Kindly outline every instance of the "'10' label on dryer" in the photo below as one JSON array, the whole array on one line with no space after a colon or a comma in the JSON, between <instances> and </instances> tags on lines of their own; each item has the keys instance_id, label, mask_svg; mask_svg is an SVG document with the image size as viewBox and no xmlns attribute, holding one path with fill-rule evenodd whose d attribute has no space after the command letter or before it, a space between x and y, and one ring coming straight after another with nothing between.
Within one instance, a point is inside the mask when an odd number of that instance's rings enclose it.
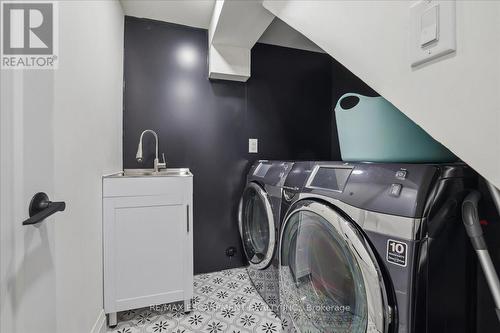
<instances>
[{"instance_id":1,"label":"'10' label on dryer","mask_svg":"<svg viewBox=\"0 0 500 333\"><path fill-rule=\"evenodd\" d=\"M389 239L387 243L387 253L386 260L391 263L404 267L407 265L407 261L408 247L406 243L394 240Z\"/></svg>"}]
</instances>

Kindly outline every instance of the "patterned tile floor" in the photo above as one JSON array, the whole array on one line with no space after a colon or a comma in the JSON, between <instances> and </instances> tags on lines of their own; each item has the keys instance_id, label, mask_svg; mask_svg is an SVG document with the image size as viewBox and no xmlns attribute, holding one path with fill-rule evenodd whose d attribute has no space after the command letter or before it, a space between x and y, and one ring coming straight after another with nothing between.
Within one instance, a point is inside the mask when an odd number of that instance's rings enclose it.
<instances>
[{"instance_id":1,"label":"patterned tile floor","mask_svg":"<svg viewBox=\"0 0 500 333\"><path fill-rule=\"evenodd\" d=\"M218 333L245 333L249 332L266 333L278 333L283 331L280 319L271 311L252 285L245 268L238 268L214 273L198 275L194 277L194 288L193 311L187 315L183 313L182 303L173 304L122 312L118 314L118 324L116 328L108 330L108 333L182 333L195 332Z\"/></svg>"}]
</instances>

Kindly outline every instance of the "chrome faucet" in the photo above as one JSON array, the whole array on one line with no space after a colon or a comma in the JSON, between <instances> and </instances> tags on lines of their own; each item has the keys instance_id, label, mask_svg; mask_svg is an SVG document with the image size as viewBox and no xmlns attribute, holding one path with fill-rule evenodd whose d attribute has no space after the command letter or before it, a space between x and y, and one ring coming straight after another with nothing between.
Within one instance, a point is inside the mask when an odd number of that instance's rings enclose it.
<instances>
[{"instance_id":1,"label":"chrome faucet","mask_svg":"<svg viewBox=\"0 0 500 333\"><path fill-rule=\"evenodd\" d=\"M156 145L155 157L154 162L154 172L158 172L160 170L158 169L166 168L166 164L165 157L164 153L162 153L163 158L163 162L161 163L159 162L158 155L158 135L152 130L148 129L143 131L140 137L138 148L136 155L136 158L137 162L141 163L143 162L142 143L143 138L144 134L149 133L150 133L154 136Z\"/></svg>"}]
</instances>

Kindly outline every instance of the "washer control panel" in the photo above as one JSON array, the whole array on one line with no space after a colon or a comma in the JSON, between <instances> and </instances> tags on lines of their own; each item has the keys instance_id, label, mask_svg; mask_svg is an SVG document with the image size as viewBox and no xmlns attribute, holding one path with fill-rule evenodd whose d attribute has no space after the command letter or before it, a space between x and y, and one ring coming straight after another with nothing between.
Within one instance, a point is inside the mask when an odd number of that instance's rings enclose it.
<instances>
[{"instance_id":1,"label":"washer control panel","mask_svg":"<svg viewBox=\"0 0 500 333\"><path fill-rule=\"evenodd\" d=\"M426 199L425 195L434 184L441 169L440 166L428 164L367 163L325 162L316 162L308 178L302 191L319 195L325 195L339 200L350 205L371 211L407 217L422 217Z\"/></svg>"}]
</instances>

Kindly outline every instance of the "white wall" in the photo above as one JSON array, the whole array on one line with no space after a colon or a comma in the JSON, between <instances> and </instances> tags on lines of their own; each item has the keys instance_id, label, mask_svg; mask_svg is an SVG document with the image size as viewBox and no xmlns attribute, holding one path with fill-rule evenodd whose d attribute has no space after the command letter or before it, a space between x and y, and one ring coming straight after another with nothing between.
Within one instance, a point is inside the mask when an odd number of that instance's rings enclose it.
<instances>
[{"instance_id":1,"label":"white wall","mask_svg":"<svg viewBox=\"0 0 500 333\"><path fill-rule=\"evenodd\" d=\"M415 70L411 70L408 52L409 8L413 2L405 1L281 1L265 0L264 7L311 40L357 75L422 127L485 177L500 187L500 42L500 1L457 1L457 53Z\"/></svg>"},{"instance_id":2,"label":"white wall","mask_svg":"<svg viewBox=\"0 0 500 333\"><path fill-rule=\"evenodd\" d=\"M101 175L122 169L122 100L123 70L123 13L119 1L62 1L59 6L60 44L59 69L55 71L54 125L55 159L55 197L65 200L67 207L64 218L55 220L57 313L57 332L89 332L99 318L103 321L102 266L101 186Z\"/></svg>"}]
</instances>

